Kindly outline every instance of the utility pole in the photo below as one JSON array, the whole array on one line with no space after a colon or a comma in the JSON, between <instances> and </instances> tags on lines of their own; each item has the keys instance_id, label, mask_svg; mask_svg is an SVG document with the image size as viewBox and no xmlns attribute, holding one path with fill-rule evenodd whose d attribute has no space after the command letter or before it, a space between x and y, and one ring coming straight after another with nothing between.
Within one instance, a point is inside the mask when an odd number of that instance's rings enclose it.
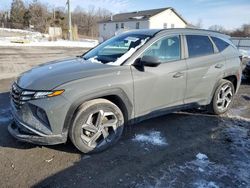
<instances>
[{"instance_id":1,"label":"utility pole","mask_svg":"<svg viewBox=\"0 0 250 188\"><path fill-rule=\"evenodd\" d=\"M68 10L68 25L69 31L68 29L69 35L69 40L72 40L72 28L71 13L70 4L70 0L67 0Z\"/></svg>"}]
</instances>

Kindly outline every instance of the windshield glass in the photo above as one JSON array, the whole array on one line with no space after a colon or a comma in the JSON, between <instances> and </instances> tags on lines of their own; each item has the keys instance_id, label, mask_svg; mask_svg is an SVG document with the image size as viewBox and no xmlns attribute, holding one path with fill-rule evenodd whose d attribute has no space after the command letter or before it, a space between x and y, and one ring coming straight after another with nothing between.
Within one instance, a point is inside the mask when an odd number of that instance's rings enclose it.
<instances>
[{"instance_id":1,"label":"windshield glass","mask_svg":"<svg viewBox=\"0 0 250 188\"><path fill-rule=\"evenodd\" d=\"M91 50L84 55L83 58L90 61L94 63L99 63L115 65L120 65L127 59L138 49L143 45L144 45L146 41L150 38L150 36L144 35L135 34L131 34L127 33L129 34L124 34L110 39L101 44L97 47Z\"/></svg>"}]
</instances>

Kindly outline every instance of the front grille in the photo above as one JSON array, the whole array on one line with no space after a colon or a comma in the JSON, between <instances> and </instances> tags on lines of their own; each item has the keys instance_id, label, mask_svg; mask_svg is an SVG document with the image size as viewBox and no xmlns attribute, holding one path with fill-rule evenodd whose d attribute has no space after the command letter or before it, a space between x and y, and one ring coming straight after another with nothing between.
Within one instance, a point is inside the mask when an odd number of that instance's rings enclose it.
<instances>
[{"instance_id":1,"label":"front grille","mask_svg":"<svg viewBox=\"0 0 250 188\"><path fill-rule=\"evenodd\" d=\"M32 99L33 96L35 92L31 91L26 91L18 86L15 82L12 86L11 93L11 97L14 104L18 109L21 108L22 105L26 102Z\"/></svg>"}]
</instances>

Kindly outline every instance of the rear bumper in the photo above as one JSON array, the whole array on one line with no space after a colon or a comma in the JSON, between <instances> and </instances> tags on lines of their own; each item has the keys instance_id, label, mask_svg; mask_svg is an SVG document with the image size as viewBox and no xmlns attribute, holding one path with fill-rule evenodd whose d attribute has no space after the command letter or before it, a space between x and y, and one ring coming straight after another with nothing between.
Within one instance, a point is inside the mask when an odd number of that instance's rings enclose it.
<instances>
[{"instance_id":1,"label":"rear bumper","mask_svg":"<svg viewBox=\"0 0 250 188\"><path fill-rule=\"evenodd\" d=\"M62 143L64 143L67 141L67 137L66 137L62 135L43 135L45 136L38 135L34 132L31 130L26 128L23 124L19 122L14 121L8 126L8 130L11 135L17 139L24 142L27 142L40 145L54 145Z\"/></svg>"}]
</instances>

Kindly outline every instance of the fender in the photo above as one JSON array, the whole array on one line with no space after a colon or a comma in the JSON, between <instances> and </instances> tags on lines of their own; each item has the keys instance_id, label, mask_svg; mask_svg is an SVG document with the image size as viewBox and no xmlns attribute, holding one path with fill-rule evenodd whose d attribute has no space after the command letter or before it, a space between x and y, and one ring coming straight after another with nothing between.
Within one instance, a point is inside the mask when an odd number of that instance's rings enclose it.
<instances>
[{"instance_id":1,"label":"fender","mask_svg":"<svg viewBox=\"0 0 250 188\"><path fill-rule=\"evenodd\" d=\"M237 76L233 74L234 75L230 74L226 74L222 77L219 77L216 82L216 84L215 84L208 100L208 104L210 104L214 96L214 94L219 85L219 83L221 80L226 78L230 76L235 76L237 78ZM237 79L237 87L235 89L235 94L237 92L240 84L240 81Z\"/></svg>"},{"instance_id":2,"label":"fender","mask_svg":"<svg viewBox=\"0 0 250 188\"><path fill-rule=\"evenodd\" d=\"M79 106L85 102L91 100L99 98L105 98L109 96L114 96L119 97L120 101L121 100L125 107L126 112L125 116L127 116L126 119L129 120L133 118L133 105L132 103L125 92L122 89L118 88L112 88L114 89L110 89L103 91L98 91L88 95L80 96L70 107L65 118L63 129L63 134L66 135L68 134L68 130L76 113Z\"/></svg>"}]
</instances>

